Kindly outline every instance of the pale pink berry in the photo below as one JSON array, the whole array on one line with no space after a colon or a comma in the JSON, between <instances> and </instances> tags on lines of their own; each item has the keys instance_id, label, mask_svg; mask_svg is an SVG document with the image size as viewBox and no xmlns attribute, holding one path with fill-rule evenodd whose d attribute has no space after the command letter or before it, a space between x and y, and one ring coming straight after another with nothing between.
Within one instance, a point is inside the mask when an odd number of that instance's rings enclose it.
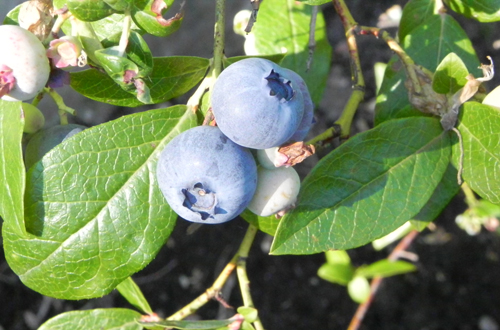
<instances>
[{"instance_id":1,"label":"pale pink berry","mask_svg":"<svg viewBox=\"0 0 500 330\"><path fill-rule=\"evenodd\" d=\"M44 47L37 37L30 32L18 26L12 25L0 25L0 45L1 49L0 54L0 95L3 100L12 101L22 101L30 99L36 96L43 88L46 84L50 73L50 67L48 59L46 56Z\"/></svg>"}]
</instances>

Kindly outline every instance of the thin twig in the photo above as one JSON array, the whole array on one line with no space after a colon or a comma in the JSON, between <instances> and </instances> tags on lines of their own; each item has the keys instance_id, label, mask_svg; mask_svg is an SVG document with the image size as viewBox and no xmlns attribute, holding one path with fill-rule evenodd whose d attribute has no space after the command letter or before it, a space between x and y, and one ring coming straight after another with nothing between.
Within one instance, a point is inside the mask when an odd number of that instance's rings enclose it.
<instances>
[{"instance_id":1,"label":"thin twig","mask_svg":"<svg viewBox=\"0 0 500 330\"><path fill-rule=\"evenodd\" d=\"M309 51L307 63L307 71L309 71L313 60L313 57L316 46L315 36L316 24L318 12L318 6L312 6L310 25L309 37L308 48Z\"/></svg>"},{"instance_id":2,"label":"thin twig","mask_svg":"<svg viewBox=\"0 0 500 330\"><path fill-rule=\"evenodd\" d=\"M358 308L351 321L347 330L357 330L360 326L365 315L374 299L380 285L383 279L380 275L373 278L370 287L370 295L366 301L358 306ZM419 232L417 230L413 230L407 234L398 244L388 257L387 259L390 261L395 261L401 257L403 253L409 246L413 241Z\"/></svg>"},{"instance_id":3,"label":"thin twig","mask_svg":"<svg viewBox=\"0 0 500 330\"><path fill-rule=\"evenodd\" d=\"M351 77L353 84L353 91L339 119L334 123L341 126L341 139L346 139L350 136L350 132L352 121L360 102L363 100L365 92L365 84L361 68L358 49L355 37L354 29L357 25L345 3L344 0L332 0L335 9L340 18L345 30L351 65Z\"/></svg>"}]
</instances>

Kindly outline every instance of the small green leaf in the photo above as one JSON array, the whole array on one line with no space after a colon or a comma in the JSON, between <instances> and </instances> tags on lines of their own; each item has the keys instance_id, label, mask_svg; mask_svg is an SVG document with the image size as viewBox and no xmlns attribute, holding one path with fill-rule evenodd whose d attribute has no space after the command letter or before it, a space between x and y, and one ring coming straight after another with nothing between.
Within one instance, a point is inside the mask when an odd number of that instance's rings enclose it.
<instances>
[{"instance_id":1,"label":"small green leaf","mask_svg":"<svg viewBox=\"0 0 500 330\"><path fill-rule=\"evenodd\" d=\"M15 232L18 236L25 236L26 232L24 224L24 205L25 175L21 142L23 136L24 118L22 114L22 102L13 102L0 100L0 216L4 221L4 228L9 226L11 231Z\"/></svg>"},{"instance_id":2,"label":"small green leaf","mask_svg":"<svg viewBox=\"0 0 500 330\"><path fill-rule=\"evenodd\" d=\"M88 330L92 329L107 330L141 330L142 326L138 322L142 315L137 312L129 309L114 308L112 309L98 309L79 311L71 311L60 314L50 319L39 327L38 330Z\"/></svg>"},{"instance_id":3,"label":"small green leaf","mask_svg":"<svg viewBox=\"0 0 500 330\"><path fill-rule=\"evenodd\" d=\"M251 32L255 37L255 44L250 48L254 49L254 53L246 55L265 55L287 53L280 65L298 73L305 81L311 94L312 101L316 104L321 100L325 88L330 66L331 48L327 40L325 28L325 22L321 11L317 15L315 35L316 45L313 56L310 69L306 69L309 56L309 35L312 7L307 5L299 3L293 0L275 0L261 2L258 18ZM247 38L247 42L250 42L251 38Z\"/></svg>"},{"instance_id":4,"label":"small green leaf","mask_svg":"<svg viewBox=\"0 0 500 330\"><path fill-rule=\"evenodd\" d=\"M453 52L460 58L471 71L479 66L479 61L467 35L456 21L450 15L443 14L439 15L431 15L425 18L421 24L406 35L402 43L403 48L416 64L421 65L429 70L434 72L446 55ZM408 100L407 91L404 84L407 78L402 63L394 56L388 64L383 83L377 98L375 113L375 125L379 124L390 119L425 115L411 106Z\"/></svg>"},{"instance_id":5,"label":"small green leaf","mask_svg":"<svg viewBox=\"0 0 500 330\"><path fill-rule=\"evenodd\" d=\"M253 322L258 319L258 310L256 309L255 308L242 306L237 308L237 312L242 315L245 319L245 321L252 323Z\"/></svg>"},{"instance_id":6,"label":"small green leaf","mask_svg":"<svg viewBox=\"0 0 500 330\"><path fill-rule=\"evenodd\" d=\"M93 28L98 39L102 41L102 43L106 45L106 47L110 47L118 44L122 33L123 27L123 22L126 15L116 13L97 21L90 23ZM131 30L139 33L143 32L133 21L131 25Z\"/></svg>"},{"instance_id":7,"label":"small green leaf","mask_svg":"<svg viewBox=\"0 0 500 330\"><path fill-rule=\"evenodd\" d=\"M170 329L193 330L208 330L226 327L235 321L234 317L229 319L221 320L200 320L202 321L191 320L179 321L167 320L152 322L140 322L138 323L145 327L159 326Z\"/></svg>"},{"instance_id":8,"label":"small green leaf","mask_svg":"<svg viewBox=\"0 0 500 330\"><path fill-rule=\"evenodd\" d=\"M118 54L117 47L112 47L110 48L102 49L95 52L95 54L99 62L109 76L120 86L125 90L130 92L135 89L134 85L129 82L124 82L125 71L131 71L137 74L139 70L136 64L130 60Z\"/></svg>"},{"instance_id":9,"label":"small green leaf","mask_svg":"<svg viewBox=\"0 0 500 330\"><path fill-rule=\"evenodd\" d=\"M160 103L184 94L196 85L204 77L209 65L209 60L204 58L180 56L176 57L154 58L154 66L153 71L147 79L148 85L153 103ZM84 71L71 73L71 85L76 91L89 98L98 101L120 106L135 107L143 104L133 95L123 90L106 74L94 69L84 70Z\"/></svg>"},{"instance_id":10,"label":"small green leaf","mask_svg":"<svg viewBox=\"0 0 500 330\"><path fill-rule=\"evenodd\" d=\"M107 4L114 10L120 12L122 12L130 8L132 3L133 3L133 0L102 0Z\"/></svg>"},{"instance_id":11,"label":"small green leaf","mask_svg":"<svg viewBox=\"0 0 500 330\"><path fill-rule=\"evenodd\" d=\"M433 80L433 89L438 93L442 94L455 93L467 83L467 78L468 72L467 68L461 59L454 53L449 53L441 62L438 66L434 75Z\"/></svg>"},{"instance_id":12,"label":"small green leaf","mask_svg":"<svg viewBox=\"0 0 500 330\"><path fill-rule=\"evenodd\" d=\"M464 157L462 178L468 183L471 188L483 198L495 204L500 204L500 109L474 102L466 102L462 108L461 113L461 117L458 128L462 135L464 148ZM455 143L453 149L454 161L456 166L458 156L460 152L458 143Z\"/></svg>"},{"instance_id":13,"label":"small green leaf","mask_svg":"<svg viewBox=\"0 0 500 330\"><path fill-rule=\"evenodd\" d=\"M355 276L360 276L368 278L372 278L376 276L387 277L406 273L411 272L416 270L416 266L408 262L402 261L391 261L387 259L383 259L369 265L360 267L355 271Z\"/></svg>"},{"instance_id":14,"label":"small green leaf","mask_svg":"<svg viewBox=\"0 0 500 330\"><path fill-rule=\"evenodd\" d=\"M154 64L152 55L150 50L146 42L141 35L131 30L131 32L128 45L126 50L128 58L136 64L139 68L139 74L141 77L145 77L149 75L152 70Z\"/></svg>"},{"instance_id":15,"label":"small green leaf","mask_svg":"<svg viewBox=\"0 0 500 330\"><path fill-rule=\"evenodd\" d=\"M124 280L147 265L155 256L173 230L177 217L167 204L157 184L156 177L156 163L162 149L177 134L196 125L196 116L183 105L134 114L90 128L66 140L46 154L41 160L30 168L27 178L25 204L25 224L30 237L21 236L9 226L4 226L4 248L7 261L26 286L44 295L64 299L83 299L102 296L108 293Z\"/></svg>"},{"instance_id":16,"label":"small green leaf","mask_svg":"<svg viewBox=\"0 0 500 330\"><path fill-rule=\"evenodd\" d=\"M68 9L74 16L80 20L89 22L92 21L96 21L106 17L114 13L114 10L102 0L67 0L66 3Z\"/></svg>"},{"instance_id":17,"label":"small green leaf","mask_svg":"<svg viewBox=\"0 0 500 330\"><path fill-rule=\"evenodd\" d=\"M448 133L443 132L437 118L414 117L389 121L353 137L322 159L304 180L299 194L297 207L283 217L278 227L271 249L271 254L307 254L334 249L348 249L368 243L391 232L416 215L426 203L441 180L448 165L450 157L450 141Z\"/></svg>"},{"instance_id":18,"label":"small green leaf","mask_svg":"<svg viewBox=\"0 0 500 330\"><path fill-rule=\"evenodd\" d=\"M349 265L351 264L351 260L349 256L346 251L342 250L331 250L325 252L325 256L328 264L336 265L340 264L345 265Z\"/></svg>"},{"instance_id":19,"label":"small green leaf","mask_svg":"<svg viewBox=\"0 0 500 330\"><path fill-rule=\"evenodd\" d=\"M119 292L129 303L140 311L145 314L152 314L153 312L148 302L144 296L142 292L138 286L131 277L127 277L124 281L119 284L116 288Z\"/></svg>"},{"instance_id":20,"label":"small green leaf","mask_svg":"<svg viewBox=\"0 0 500 330\"><path fill-rule=\"evenodd\" d=\"M273 215L266 217L259 216L255 214L247 209L240 215L244 220L258 228L260 230L272 236L274 236L279 223L281 219L278 219Z\"/></svg>"},{"instance_id":21,"label":"small green leaf","mask_svg":"<svg viewBox=\"0 0 500 330\"><path fill-rule=\"evenodd\" d=\"M500 21L500 2L496 0L445 0L445 3L454 11L466 17L475 19L480 22L493 22Z\"/></svg>"},{"instance_id":22,"label":"small green leaf","mask_svg":"<svg viewBox=\"0 0 500 330\"><path fill-rule=\"evenodd\" d=\"M306 4L311 5L321 5L326 3L330 3L332 1L330 0L297 0L299 1Z\"/></svg>"},{"instance_id":23,"label":"small green leaf","mask_svg":"<svg viewBox=\"0 0 500 330\"><path fill-rule=\"evenodd\" d=\"M167 36L175 32L180 26L183 19L183 14L179 13L168 19L164 19L163 16L159 17L151 10L152 6L153 0L140 0L136 1L132 10L132 17L135 23L139 27L146 32L154 36L163 37ZM169 0L166 4L168 10L173 1L174 0Z\"/></svg>"},{"instance_id":24,"label":"small green leaf","mask_svg":"<svg viewBox=\"0 0 500 330\"><path fill-rule=\"evenodd\" d=\"M352 300L358 303L363 303L367 300L370 295L370 284L366 278L361 276L357 276L352 279L348 284L348 292Z\"/></svg>"},{"instance_id":25,"label":"small green leaf","mask_svg":"<svg viewBox=\"0 0 500 330\"><path fill-rule=\"evenodd\" d=\"M21 3L14 8L8 12L2 24L7 25L18 25L18 17L20 9L22 5Z\"/></svg>"},{"instance_id":26,"label":"small green leaf","mask_svg":"<svg viewBox=\"0 0 500 330\"><path fill-rule=\"evenodd\" d=\"M487 105L498 108L500 109L500 86L497 86L495 89L486 95L485 99L484 97L482 104Z\"/></svg>"},{"instance_id":27,"label":"small green leaf","mask_svg":"<svg viewBox=\"0 0 500 330\"><path fill-rule=\"evenodd\" d=\"M345 286L353 279L354 272L354 268L350 265L342 264L336 264L324 263L318 270L317 275L321 278L332 283L333 283Z\"/></svg>"}]
</instances>

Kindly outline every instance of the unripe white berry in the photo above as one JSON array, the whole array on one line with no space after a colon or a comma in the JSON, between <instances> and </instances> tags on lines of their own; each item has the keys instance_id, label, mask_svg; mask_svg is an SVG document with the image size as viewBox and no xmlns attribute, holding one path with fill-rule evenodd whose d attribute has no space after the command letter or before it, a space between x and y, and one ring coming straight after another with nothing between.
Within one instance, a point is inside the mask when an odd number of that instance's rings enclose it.
<instances>
[{"instance_id":1,"label":"unripe white berry","mask_svg":"<svg viewBox=\"0 0 500 330\"><path fill-rule=\"evenodd\" d=\"M46 84L48 80L50 72L50 66L49 61L46 55L46 51L44 47L37 37L30 32L18 26L12 25L0 25L0 45L3 49L0 53L0 66L4 68L10 68L12 74L15 79L13 86L6 94L2 96L2 100L13 101L22 101L30 99L36 96L43 88ZM1 71L6 75L8 72Z\"/></svg>"}]
</instances>

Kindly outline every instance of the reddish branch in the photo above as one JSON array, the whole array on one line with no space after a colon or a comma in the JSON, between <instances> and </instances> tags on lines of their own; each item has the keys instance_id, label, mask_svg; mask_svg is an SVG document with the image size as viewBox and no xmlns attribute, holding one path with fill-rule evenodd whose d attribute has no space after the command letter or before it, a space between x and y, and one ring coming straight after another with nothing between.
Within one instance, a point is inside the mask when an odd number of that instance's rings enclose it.
<instances>
[{"instance_id":1,"label":"reddish branch","mask_svg":"<svg viewBox=\"0 0 500 330\"><path fill-rule=\"evenodd\" d=\"M370 296L365 302L358 306L358 308L349 325L348 330L356 330L359 328L364 317L374 299L380 285L383 279L382 277L378 276L373 278L370 287ZM388 257L388 260L395 261L405 254L406 250L413 241L419 232L417 230L413 230L405 236L398 244Z\"/></svg>"}]
</instances>

